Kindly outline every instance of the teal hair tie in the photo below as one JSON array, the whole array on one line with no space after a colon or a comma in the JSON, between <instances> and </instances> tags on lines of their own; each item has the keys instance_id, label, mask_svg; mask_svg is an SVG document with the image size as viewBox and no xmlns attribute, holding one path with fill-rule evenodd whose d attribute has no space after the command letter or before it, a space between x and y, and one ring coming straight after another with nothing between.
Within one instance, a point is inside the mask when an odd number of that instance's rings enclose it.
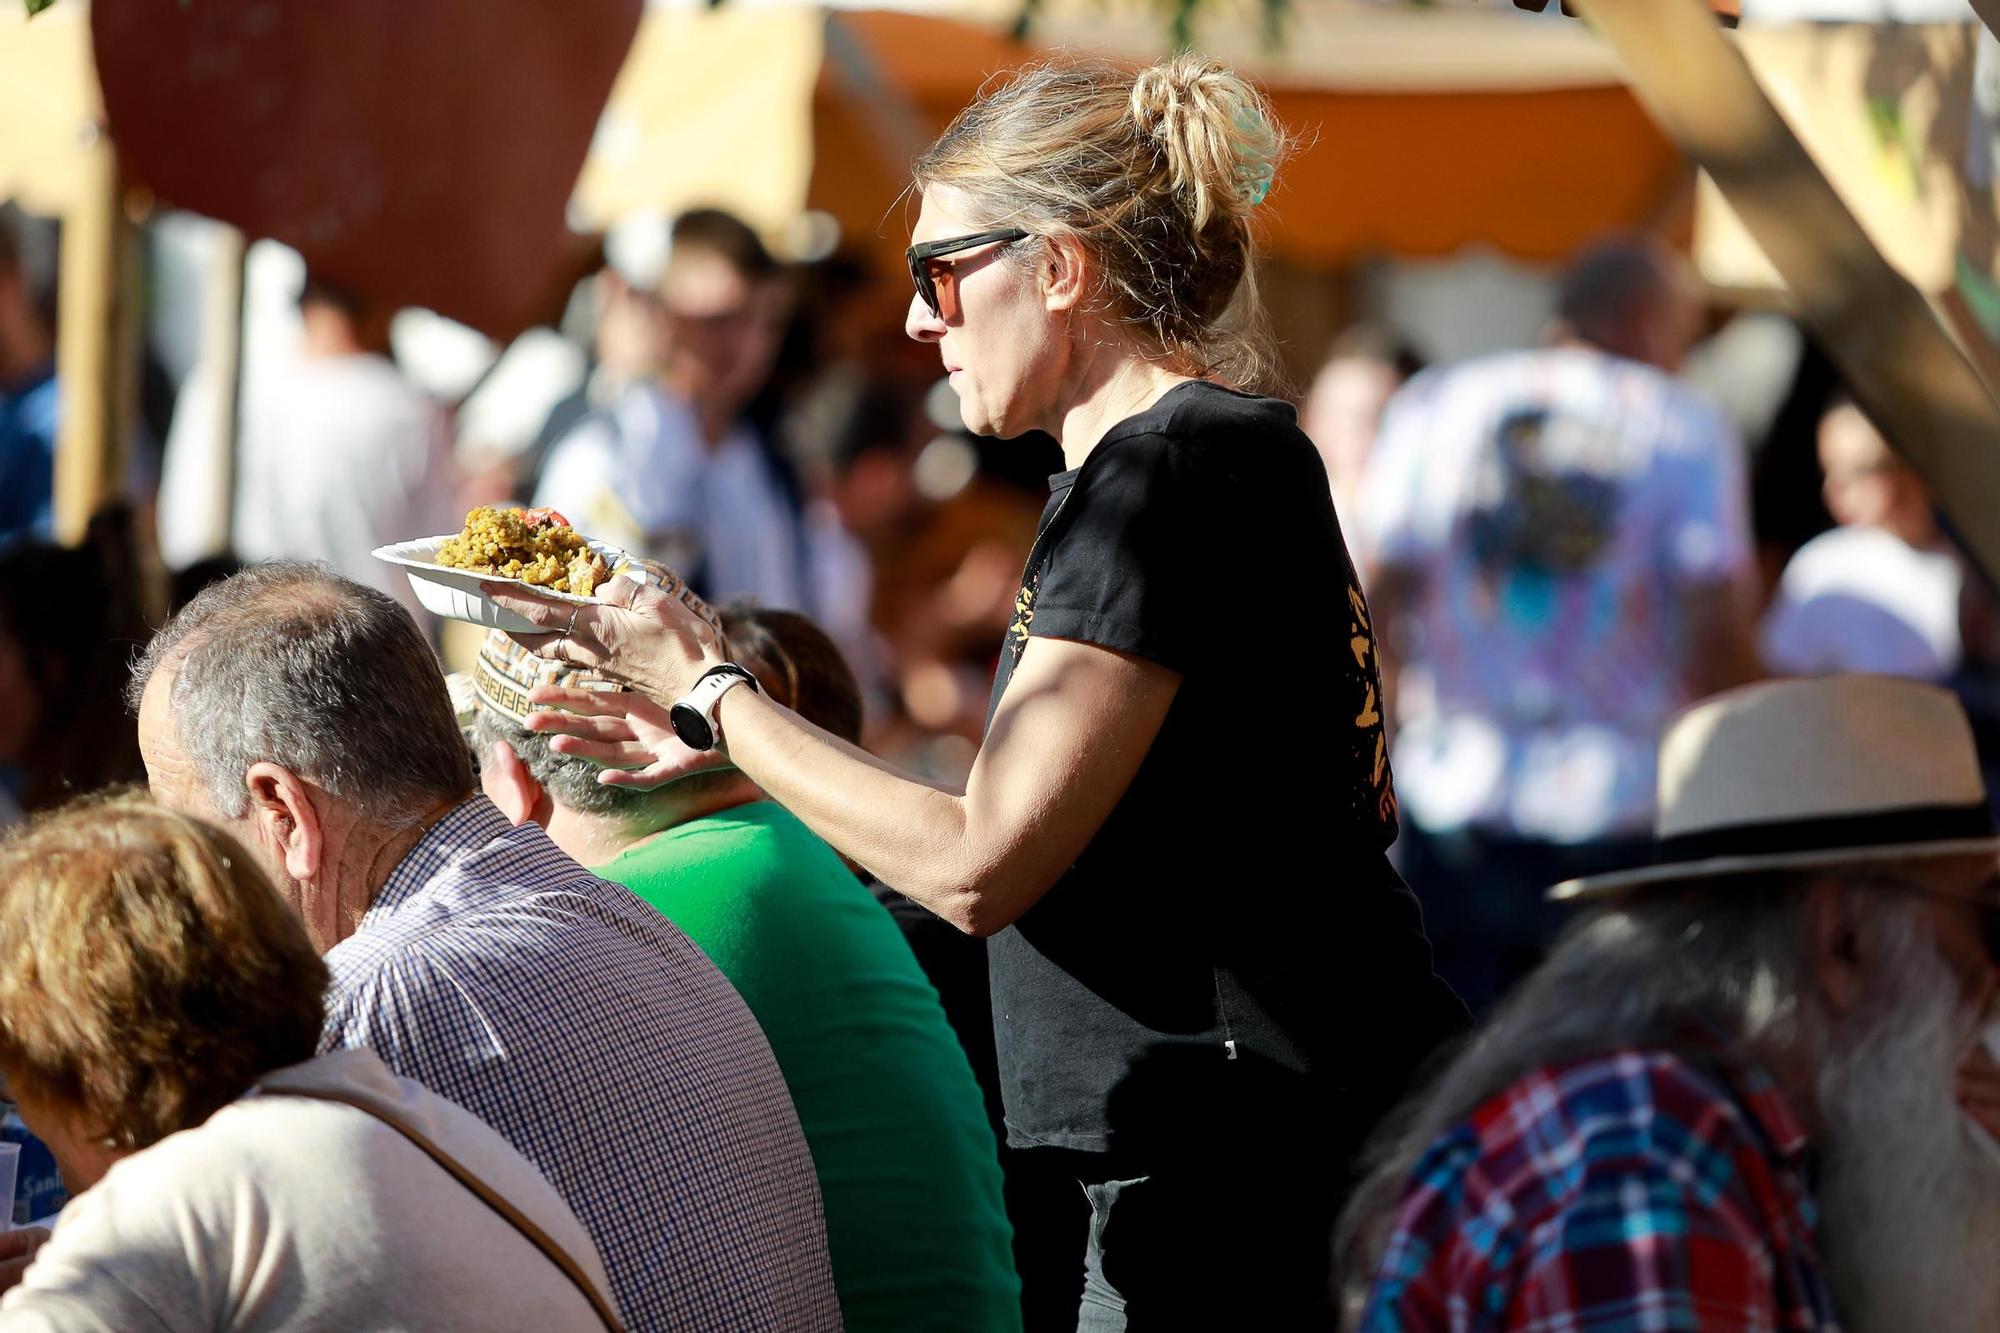
<instances>
[{"instance_id":1,"label":"teal hair tie","mask_svg":"<svg viewBox=\"0 0 2000 1333\"><path fill-rule=\"evenodd\" d=\"M1251 207L1259 206L1265 201L1274 183L1275 167L1269 156L1260 156L1246 163L1240 174L1240 179ZM1243 106L1236 112L1234 120L1243 140L1249 142L1268 139L1268 129L1262 117L1253 106Z\"/></svg>"},{"instance_id":2,"label":"teal hair tie","mask_svg":"<svg viewBox=\"0 0 2000 1333\"><path fill-rule=\"evenodd\" d=\"M1274 182L1275 171L1272 165L1267 161L1246 174L1246 189L1249 196L1249 204L1253 207L1261 205L1267 197Z\"/></svg>"}]
</instances>

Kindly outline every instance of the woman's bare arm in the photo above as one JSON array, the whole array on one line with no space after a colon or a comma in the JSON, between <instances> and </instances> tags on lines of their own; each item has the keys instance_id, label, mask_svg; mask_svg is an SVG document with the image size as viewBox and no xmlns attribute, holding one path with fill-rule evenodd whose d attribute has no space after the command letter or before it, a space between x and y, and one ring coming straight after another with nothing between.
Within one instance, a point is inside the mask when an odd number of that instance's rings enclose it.
<instances>
[{"instance_id":1,"label":"woman's bare arm","mask_svg":"<svg viewBox=\"0 0 2000 1333\"><path fill-rule=\"evenodd\" d=\"M1180 684L1180 676L1164 667L1093 645L1036 638L1027 644L962 792L939 791L895 772L877 760L856 758L763 697L740 689L724 697L720 718L732 761L829 843L897 889L969 934L986 936L1010 924L1038 900L1083 851L1128 787L1156 736Z\"/></svg>"},{"instance_id":2,"label":"woman's bare arm","mask_svg":"<svg viewBox=\"0 0 2000 1333\"><path fill-rule=\"evenodd\" d=\"M730 758L744 773L842 853L968 934L988 935L1004 927L1033 905L1081 853L1132 782L1179 688L1181 676L1163 666L1094 645L1039 637L1028 641L962 791L939 790L823 733L760 694L739 688L723 696L719 718ZM523 642L545 653L623 677L662 703L678 698L723 651L712 630L677 602L651 589L618 589L616 603L588 608L570 625L573 608L493 584L494 600L562 633L523 636ZM536 730L570 730L585 743L558 742L558 750L630 766L644 762L646 746L598 749L612 734L597 718L536 714Z\"/></svg>"}]
</instances>

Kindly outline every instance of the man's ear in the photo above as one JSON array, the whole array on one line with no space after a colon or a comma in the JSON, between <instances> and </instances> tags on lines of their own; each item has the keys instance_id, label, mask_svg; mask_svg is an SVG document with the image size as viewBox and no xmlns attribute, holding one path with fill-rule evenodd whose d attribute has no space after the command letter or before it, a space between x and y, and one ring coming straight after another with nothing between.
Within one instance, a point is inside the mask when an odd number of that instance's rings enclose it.
<instances>
[{"instance_id":1,"label":"man's ear","mask_svg":"<svg viewBox=\"0 0 2000 1333\"><path fill-rule=\"evenodd\" d=\"M245 786L251 804L248 814L260 840L277 852L292 880L302 883L313 881L324 860L324 832L307 784L286 768L265 760L251 765L245 772Z\"/></svg>"},{"instance_id":2,"label":"man's ear","mask_svg":"<svg viewBox=\"0 0 2000 1333\"><path fill-rule=\"evenodd\" d=\"M1085 247L1074 236L1059 235L1047 237L1041 274L1045 308L1052 313L1066 313L1081 305L1087 293L1089 262Z\"/></svg>"},{"instance_id":3,"label":"man's ear","mask_svg":"<svg viewBox=\"0 0 2000 1333\"><path fill-rule=\"evenodd\" d=\"M1859 1004L1866 988L1866 972L1868 967L1855 890L1835 880L1825 878L1808 891L1804 907L1812 979L1829 1011L1837 1015L1848 1014Z\"/></svg>"},{"instance_id":4,"label":"man's ear","mask_svg":"<svg viewBox=\"0 0 2000 1333\"><path fill-rule=\"evenodd\" d=\"M482 757L480 777L483 791L513 825L518 826L537 820L537 813L546 803L544 790L507 740L496 738Z\"/></svg>"}]
</instances>

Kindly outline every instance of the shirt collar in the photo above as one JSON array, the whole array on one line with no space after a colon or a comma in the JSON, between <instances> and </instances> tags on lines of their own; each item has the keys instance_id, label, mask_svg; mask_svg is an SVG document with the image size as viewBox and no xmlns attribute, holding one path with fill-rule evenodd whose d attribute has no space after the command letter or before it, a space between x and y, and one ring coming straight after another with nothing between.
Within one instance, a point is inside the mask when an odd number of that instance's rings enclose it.
<instances>
[{"instance_id":1,"label":"shirt collar","mask_svg":"<svg viewBox=\"0 0 2000 1333\"><path fill-rule=\"evenodd\" d=\"M430 827L390 874L370 908L368 917L391 914L410 900L463 853L485 847L506 834L513 826L491 801L481 793L475 793L453 807Z\"/></svg>"},{"instance_id":2,"label":"shirt collar","mask_svg":"<svg viewBox=\"0 0 2000 1333\"><path fill-rule=\"evenodd\" d=\"M1797 1163L1803 1159L1808 1146L1808 1138L1805 1128L1772 1079L1760 1069L1746 1064L1732 1063L1725 1066L1724 1073L1776 1152L1789 1162Z\"/></svg>"},{"instance_id":3,"label":"shirt collar","mask_svg":"<svg viewBox=\"0 0 2000 1333\"><path fill-rule=\"evenodd\" d=\"M1687 1015L1681 1035L1682 1044L1704 1056L1713 1072L1722 1080L1754 1121L1774 1152L1789 1163L1801 1164L1809 1145L1806 1129L1774 1081L1763 1069L1735 1050L1720 1028L1707 1020Z\"/></svg>"}]
</instances>

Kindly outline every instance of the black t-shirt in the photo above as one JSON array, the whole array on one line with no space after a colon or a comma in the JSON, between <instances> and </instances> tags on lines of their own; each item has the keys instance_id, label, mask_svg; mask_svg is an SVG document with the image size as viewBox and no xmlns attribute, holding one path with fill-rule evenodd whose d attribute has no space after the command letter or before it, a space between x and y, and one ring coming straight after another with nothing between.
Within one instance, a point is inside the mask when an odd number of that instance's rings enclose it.
<instances>
[{"instance_id":1,"label":"black t-shirt","mask_svg":"<svg viewBox=\"0 0 2000 1333\"><path fill-rule=\"evenodd\" d=\"M1131 786L1076 862L1037 904L989 942L995 1028L1010 1142L1150 1157L1189 1141L1285 1137L1287 1123L1343 1154L1402 1091L1412 1069L1463 1014L1433 973L1415 902L1385 858L1397 830L1374 643L1365 602L1338 528L1323 464L1287 405L1194 380L1112 429L1080 468L1056 477L1003 649L991 705L996 709L1029 637L1080 640L1157 662L1182 675L1177 695Z\"/></svg>"}]
</instances>

